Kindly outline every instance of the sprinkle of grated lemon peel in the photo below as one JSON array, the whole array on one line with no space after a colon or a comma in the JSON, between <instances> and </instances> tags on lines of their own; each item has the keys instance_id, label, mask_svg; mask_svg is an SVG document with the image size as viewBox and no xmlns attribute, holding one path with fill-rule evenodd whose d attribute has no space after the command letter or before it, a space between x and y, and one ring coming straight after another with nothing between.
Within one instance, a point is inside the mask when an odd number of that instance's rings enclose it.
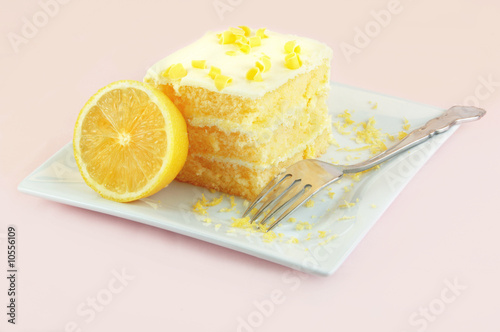
<instances>
[{"instance_id":1,"label":"sprinkle of grated lemon peel","mask_svg":"<svg viewBox=\"0 0 500 332\"><path fill-rule=\"evenodd\" d=\"M314 200L310 199L311 200L308 200L305 204L306 207L309 208L314 207Z\"/></svg>"},{"instance_id":2,"label":"sprinkle of grated lemon peel","mask_svg":"<svg viewBox=\"0 0 500 332\"><path fill-rule=\"evenodd\" d=\"M332 235L330 236L324 241L319 243L319 245L324 245L326 244L337 237L336 235Z\"/></svg>"},{"instance_id":3,"label":"sprinkle of grated lemon peel","mask_svg":"<svg viewBox=\"0 0 500 332\"><path fill-rule=\"evenodd\" d=\"M234 196L230 196L229 199L230 199L230 203L231 207L229 208L223 208L218 211L220 212L230 212L234 210L236 206L235 200Z\"/></svg>"},{"instance_id":4,"label":"sprinkle of grated lemon peel","mask_svg":"<svg viewBox=\"0 0 500 332\"><path fill-rule=\"evenodd\" d=\"M273 241L277 238L277 235L272 231L268 231L270 232L264 233L262 237L264 242L269 243Z\"/></svg>"},{"instance_id":5,"label":"sprinkle of grated lemon peel","mask_svg":"<svg viewBox=\"0 0 500 332\"><path fill-rule=\"evenodd\" d=\"M338 218L337 221L348 220L355 219L355 216L345 216Z\"/></svg>"},{"instance_id":6,"label":"sprinkle of grated lemon peel","mask_svg":"<svg viewBox=\"0 0 500 332\"><path fill-rule=\"evenodd\" d=\"M411 126L408 120L405 117L404 122L403 129L407 131L409 130Z\"/></svg>"}]
</instances>

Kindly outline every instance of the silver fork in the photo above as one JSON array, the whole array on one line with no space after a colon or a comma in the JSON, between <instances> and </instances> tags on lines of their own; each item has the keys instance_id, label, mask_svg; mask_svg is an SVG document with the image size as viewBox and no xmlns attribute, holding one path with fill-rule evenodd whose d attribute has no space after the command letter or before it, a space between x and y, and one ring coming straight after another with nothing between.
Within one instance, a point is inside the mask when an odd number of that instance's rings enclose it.
<instances>
[{"instance_id":1,"label":"silver fork","mask_svg":"<svg viewBox=\"0 0 500 332\"><path fill-rule=\"evenodd\" d=\"M446 131L455 125L480 119L486 114L486 110L470 106L454 106L446 111L440 116L430 120L423 126L414 130L395 145L374 157L358 164L346 166L342 165L335 165L315 159L308 159L302 160L290 166L269 182L261 192L248 207L242 217L247 216L260 203L260 207L251 218L249 222L254 223L266 210L270 211L258 222L267 232L296 210L308 199L322 189L338 180L346 173L355 173L365 171L427 140L431 137ZM277 213L287 208L278 218Z\"/></svg>"}]
</instances>

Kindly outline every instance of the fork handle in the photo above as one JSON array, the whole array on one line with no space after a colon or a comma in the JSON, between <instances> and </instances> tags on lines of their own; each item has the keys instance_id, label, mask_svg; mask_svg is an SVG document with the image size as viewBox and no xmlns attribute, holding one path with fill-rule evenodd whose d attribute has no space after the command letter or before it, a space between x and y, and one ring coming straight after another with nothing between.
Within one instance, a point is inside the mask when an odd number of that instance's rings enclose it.
<instances>
[{"instance_id":1,"label":"fork handle","mask_svg":"<svg viewBox=\"0 0 500 332\"><path fill-rule=\"evenodd\" d=\"M415 146L424 142L434 135L443 133L455 125L467 122L479 120L486 114L485 110L471 106L454 106L446 111L441 115L428 121L425 125L412 131L406 137L390 148L376 156L363 162L352 165L342 166L344 173L355 173L367 170Z\"/></svg>"}]
</instances>

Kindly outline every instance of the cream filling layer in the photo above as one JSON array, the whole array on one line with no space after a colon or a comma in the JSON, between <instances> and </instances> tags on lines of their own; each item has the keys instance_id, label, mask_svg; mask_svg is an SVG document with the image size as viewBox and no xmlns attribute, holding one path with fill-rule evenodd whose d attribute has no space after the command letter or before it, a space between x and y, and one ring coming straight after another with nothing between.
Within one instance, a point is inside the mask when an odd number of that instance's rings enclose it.
<instances>
[{"instance_id":1,"label":"cream filling layer","mask_svg":"<svg viewBox=\"0 0 500 332\"><path fill-rule=\"evenodd\" d=\"M234 133L238 133L253 138L272 135L280 126L284 126L288 127L294 124L296 116L307 109L307 103L304 101L295 106L289 108L278 116L274 117L272 124L255 124L251 122L237 122L230 119L223 119L216 117L201 116L191 119L187 119L187 122L194 127L213 127L222 132L227 134Z\"/></svg>"},{"instance_id":2,"label":"cream filling layer","mask_svg":"<svg viewBox=\"0 0 500 332\"><path fill-rule=\"evenodd\" d=\"M328 121L324 126L319 128L317 132L311 136L309 140L300 144L296 145L294 149L290 149L288 153L283 155L272 163L263 164L255 163L244 161L234 158L220 157L211 155L201 154L189 154L187 158L192 157L201 158L213 162L227 163L236 165L256 170L265 170L271 167L275 166L284 161L285 161L300 152L305 150L308 145L309 145L331 128L331 121Z\"/></svg>"},{"instance_id":3,"label":"cream filling layer","mask_svg":"<svg viewBox=\"0 0 500 332\"><path fill-rule=\"evenodd\" d=\"M314 108L318 107L316 101L321 98L326 98L328 90L320 90L318 94L307 101L303 100L299 102L296 102L294 106L288 106L285 111L281 111L268 122L258 122L256 123L248 119L241 121L236 121L226 118L222 119L214 116L199 116L192 118L187 118L186 120L190 126L202 128L205 127L212 127L226 134L237 133L245 136L252 140L258 140L262 139L265 141L282 126L288 127L292 127L300 114L307 112L310 107L311 100L314 99ZM327 114L326 104L325 106L324 113ZM253 118L254 121L257 119Z\"/></svg>"}]
</instances>

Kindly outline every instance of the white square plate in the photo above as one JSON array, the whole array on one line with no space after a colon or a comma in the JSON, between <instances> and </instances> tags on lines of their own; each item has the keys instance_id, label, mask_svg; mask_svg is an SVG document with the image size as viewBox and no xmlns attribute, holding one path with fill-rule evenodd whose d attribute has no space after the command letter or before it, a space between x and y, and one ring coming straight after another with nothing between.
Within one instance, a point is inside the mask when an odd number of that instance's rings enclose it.
<instances>
[{"instance_id":1,"label":"white square plate","mask_svg":"<svg viewBox=\"0 0 500 332\"><path fill-rule=\"evenodd\" d=\"M204 195L210 200L222 195L189 184L174 182L155 195L132 203L117 203L102 198L83 182L73 156L72 145L68 144L21 182L19 186L20 191L55 201L128 219L185 235L268 260L295 269L319 275L331 275L342 263L415 174L454 131L456 127L443 134L439 135L384 164L378 169L364 174L359 182L347 177L315 196L313 207L302 207L294 216L296 222L283 222L275 231L277 237L268 243L261 233L231 227L234 218L238 218L244 210L243 199L235 198L236 206L231 212L218 212L222 208L230 208L230 201L226 196L221 204L209 208L209 217L193 212L193 205ZM357 124L374 116L376 125L382 132L397 136L403 130L404 120L411 125L410 131L442 113L440 109L333 83L328 104L333 123L344 120L336 116L348 109ZM352 139L354 134L342 135L334 128L334 137L340 146L332 145L321 159L327 161L335 161L341 164L351 164L369 157L368 151L340 151L339 147L357 148L361 146ZM393 143L387 139L387 146Z\"/></svg>"}]
</instances>

